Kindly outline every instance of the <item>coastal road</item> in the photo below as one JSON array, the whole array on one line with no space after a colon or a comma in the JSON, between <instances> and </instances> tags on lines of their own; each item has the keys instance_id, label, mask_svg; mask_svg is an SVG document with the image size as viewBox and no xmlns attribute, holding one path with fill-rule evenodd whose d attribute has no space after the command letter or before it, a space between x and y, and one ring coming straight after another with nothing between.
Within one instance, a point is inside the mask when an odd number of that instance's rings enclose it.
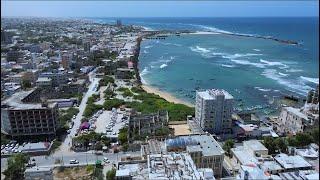
<instances>
[{"instance_id":1,"label":"coastal road","mask_svg":"<svg viewBox=\"0 0 320 180\"><path fill-rule=\"evenodd\" d=\"M79 112L74 120L73 119L74 125L71 130L70 134L68 134L60 147L55 151L54 155L59 156L69 154L74 154L74 152L70 150L71 145L71 141L77 132L77 130L80 126L81 122L82 117L83 119L83 114L87 104L86 104L89 97L96 93L97 87L99 82L101 78L95 78L95 73L96 69L94 70L88 74L89 78L89 80L91 83L88 88L88 90L83 97L80 105L79 106Z\"/></svg>"}]
</instances>

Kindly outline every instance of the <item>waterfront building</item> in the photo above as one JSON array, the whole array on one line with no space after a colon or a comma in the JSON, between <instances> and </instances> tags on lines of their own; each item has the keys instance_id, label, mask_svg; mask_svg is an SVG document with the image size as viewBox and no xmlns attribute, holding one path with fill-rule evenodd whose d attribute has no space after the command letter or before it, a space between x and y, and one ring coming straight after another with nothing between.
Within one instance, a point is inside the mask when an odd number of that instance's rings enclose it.
<instances>
[{"instance_id":1,"label":"waterfront building","mask_svg":"<svg viewBox=\"0 0 320 180\"><path fill-rule=\"evenodd\" d=\"M233 96L228 93L227 91L218 89L209 89L211 90L197 91L196 96L195 116L196 120L200 125L201 128L205 131L218 134L223 133L230 132L232 125L233 100Z\"/></svg>"},{"instance_id":2,"label":"waterfront building","mask_svg":"<svg viewBox=\"0 0 320 180\"><path fill-rule=\"evenodd\" d=\"M55 135L58 128L59 128L58 113L57 103L51 103L41 102L40 97L40 93L38 89L31 89L33 90L17 92L10 97L4 100L1 104L1 130L6 134L13 136L41 135Z\"/></svg>"},{"instance_id":3,"label":"waterfront building","mask_svg":"<svg viewBox=\"0 0 320 180\"><path fill-rule=\"evenodd\" d=\"M301 110L296 108L290 107L283 107L280 114L279 118L276 123L276 127L278 132L285 134L292 134L294 135L300 132L304 132L304 131L308 126L312 126L313 123L311 119L306 115L300 111Z\"/></svg>"}]
</instances>

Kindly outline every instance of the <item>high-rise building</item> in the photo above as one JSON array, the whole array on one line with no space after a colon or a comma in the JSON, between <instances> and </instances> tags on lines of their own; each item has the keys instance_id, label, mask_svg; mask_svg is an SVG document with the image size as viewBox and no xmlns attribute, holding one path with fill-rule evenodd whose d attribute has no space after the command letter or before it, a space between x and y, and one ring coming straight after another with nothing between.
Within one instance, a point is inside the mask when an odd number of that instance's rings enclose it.
<instances>
[{"instance_id":1,"label":"high-rise building","mask_svg":"<svg viewBox=\"0 0 320 180\"><path fill-rule=\"evenodd\" d=\"M197 122L203 130L208 132L217 134L226 133L230 131L232 126L232 121L231 116L232 118L233 104L233 96L228 93L227 91L218 89L210 89L212 90L197 91L196 95L196 99L195 116Z\"/></svg>"},{"instance_id":2,"label":"high-rise building","mask_svg":"<svg viewBox=\"0 0 320 180\"><path fill-rule=\"evenodd\" d=\"M48 135L55 136L56 132L59 127L58 114L58 110L57 103L51 103L41 102L39 90L38 92L37 89L35 89L28 91L21 91L14 94L10 97L1 103L1 128L2 132L15 137L21 136L42 135Z\"/></svg>"},{"instance_id":3,"label":"high-rise building","mask_svg":"<svg viewBox=\"0 0 320 180\"><path fill-rule=\"evenodd\" d=\"M72 54L68 53L65 51L64 51L61 57L61 63L63 68L65 69L69 69L70 65L70 63L72 60Z\"/></svg>"},{"instance_id":4,"label":"high-rise building","mask_svg":"<svg viewBox=\"0 0 320 180\"><path fill-rule=\"evenodd\" d=\"M122 24L121 20L117 20L116 23L117 26L122 26Z\"/></svg>"},{"instance_id":5,"label":"high-rise building","mask_svg":"<svg viewBox=\"0 0 320 180\"><path fill-rule=\"evenodd\" d=\"M89 52L91 47L91 44L89 40L84 40L83 42L84 50L85 52Z\"/></svg>"}]
</instances>

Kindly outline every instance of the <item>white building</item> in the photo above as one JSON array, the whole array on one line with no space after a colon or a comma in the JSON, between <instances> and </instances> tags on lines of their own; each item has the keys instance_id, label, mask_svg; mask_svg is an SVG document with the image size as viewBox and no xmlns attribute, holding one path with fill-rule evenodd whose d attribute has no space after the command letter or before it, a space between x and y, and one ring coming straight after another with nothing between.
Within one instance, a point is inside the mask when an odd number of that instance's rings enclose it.
<instances>
[{"instance_id":1,"label":"white building","mask_svg":"<svg viewBox=\"0 0 320 180\"><path fill-rule=\"evenodd\" d=\"M277 130L281 133L289 134L293 134L294 135L300 132L303 132L306 126L308 126L310 123L308 117L299 110L299 109L291 107L283 107L281 111L280 116L278 120L277 126Z\"/></svg>"},{"instance_id":2,"label":"white building","mask_svg":"<svg viewBox=\"0 0 320 180\"><path fill-rule=\"evenodd\" d=\"M279 154L274 157L274 158L284 169L286 171L303 170L308 170L313 168L313 166L309 163L302 157L298 155L293 156L289 156L286 154Z\"/></svg>"},{"instance_id":3,"label":"white building","mask_svg":"<svg viewBox=\"0 0 320 180\"><path fill-rule=\"evenodd\" d=\"M196 111L195 116L196 120L200 125L202 129L209 132L218 134L230 131L232 126L232 117L231 119L233 108L233 96L228 93L228 92L224 90L214 89L210 89L212 90L198 91L196 94L196 105L195 109Z\"/></svg>"}]
</instances>

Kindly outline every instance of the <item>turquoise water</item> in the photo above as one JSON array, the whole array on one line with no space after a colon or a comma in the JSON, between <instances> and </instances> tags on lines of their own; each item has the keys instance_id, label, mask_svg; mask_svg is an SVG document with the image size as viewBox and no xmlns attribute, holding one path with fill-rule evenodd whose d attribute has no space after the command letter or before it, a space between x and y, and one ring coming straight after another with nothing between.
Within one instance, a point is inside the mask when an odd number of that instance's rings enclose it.
<instances>
[{"instance_id":1,"label":"turquoise water","mask_svg":"<svg viewBox=\"0 0 320 180\"><path fill-rule=\"evenodd\" d=\"M200 31L226 32L267 36L271 36L281 39L298 41L301 45L289 45L270 40L219 34L211 34L170 36L164 40L144 40L141 45L139 68L144 82L174 95L179 98L194 103L196 89L220 88L225 89L235 97L238 105L242 104L246 107L261 105L267 105L274 97L278 97L284 94L290 94L298 96L303 96L319 82L319 63L318 18L201 18L157 18L143 19L131 18L122 20L126 24L132 24L141 25L151 29L184 29Z\"/></svg>"}]
</instances>

